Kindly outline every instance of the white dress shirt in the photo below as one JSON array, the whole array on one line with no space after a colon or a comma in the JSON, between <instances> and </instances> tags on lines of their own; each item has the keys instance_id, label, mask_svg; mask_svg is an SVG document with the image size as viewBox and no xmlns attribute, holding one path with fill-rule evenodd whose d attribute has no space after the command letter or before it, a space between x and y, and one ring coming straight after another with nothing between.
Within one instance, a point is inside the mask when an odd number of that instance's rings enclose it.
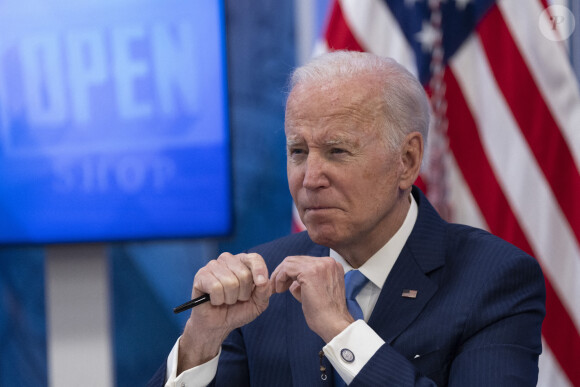
<instances>
[{"instance_id":1,"label":"white dress shirt","mask_svg":"<svg viewBox=\"0 0 580 387\"><path fill-rule=\"evenodd\" d=\"M357 302L361 308L364 316L364 321L358 320L351 324L342 332L331 340L323 349L324 353L335 369L348 385L384 342L366 323L369 319L378 299L384 283L402 250L414 226L418 213L418 207L413 197L410 196L411 206L403 223L399 229L388 242L357 270L370 280L360 291L356 297ZM343 265L345 273L353 269L338 253L331 249L330 256ZM340 354L343 348L349 349L354 355L354 361L350 362L345 361Z\"/></svg>"},{"instance_id":2,"label":"white dress shirt","mask_svg":"<svg viewBox=\"0 0 580 387\"><path fill-rule=\"evenodd\" d=\"M385 342L366 324L375 306L383 286L390 272L402 250L415 224L418 213L418 207L414 198L410 195L411 206L402 225L389 241L366 262L357 269L370 280L355 297L363 312L364 320L357 320L329 342L323 349L325 355L345 382L349 384L372 356ZM176 374L177 370L179 339L178 339L167 359L166 387L200 387L208 385L215 376L221 350L216 357L206 363L185 371L178 376ZM339 254L331 249L330 256L343 265L345 273L353 269ZM340 353L343 348L348 348L355 356L352 362L343 361Z\"/></svg>"}]
</instances>

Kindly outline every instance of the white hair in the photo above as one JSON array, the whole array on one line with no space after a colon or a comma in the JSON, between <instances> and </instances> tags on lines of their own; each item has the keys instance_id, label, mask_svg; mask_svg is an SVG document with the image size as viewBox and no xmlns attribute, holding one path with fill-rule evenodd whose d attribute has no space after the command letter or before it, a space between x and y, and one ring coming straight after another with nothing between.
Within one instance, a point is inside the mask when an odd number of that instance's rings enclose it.
<instances>
[{"instance_id":1,"label":"white hair","mask_svg":"<svg viewBox=\"0 0 580 387\"><path fill-rule=\"evenodd\" d=\"M392 150L399 149L406 135L412 132L419 132L423 137L426 149L427 138L429 126L429 103L425 92L419 81L407 70L392 58L381 57L369 53L348 51L336 51L319 56L308 63L296 69L291 76L289 85L291 89L300 84L327 82L337 79L344 79L369 74L375 75L386 107L384 114L384 132L387 145Z\"/></svg>"}]
</instances>

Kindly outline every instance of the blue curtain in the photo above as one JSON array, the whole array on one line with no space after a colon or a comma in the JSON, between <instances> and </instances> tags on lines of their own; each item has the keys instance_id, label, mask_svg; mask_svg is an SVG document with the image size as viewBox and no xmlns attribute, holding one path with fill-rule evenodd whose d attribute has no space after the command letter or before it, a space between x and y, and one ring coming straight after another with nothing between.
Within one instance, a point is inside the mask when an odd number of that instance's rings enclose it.
<instances>
[{"instance_id":1,"label":"blue curtain","mask_svg":"<svg viewBox=\"0 0 580 387\"><path fill-rule=\"evenodd\" d=\"M0 248L0 386L47 386L46 324L44 294L44 256L41 248Z\"/></svg>"}]
</instances>

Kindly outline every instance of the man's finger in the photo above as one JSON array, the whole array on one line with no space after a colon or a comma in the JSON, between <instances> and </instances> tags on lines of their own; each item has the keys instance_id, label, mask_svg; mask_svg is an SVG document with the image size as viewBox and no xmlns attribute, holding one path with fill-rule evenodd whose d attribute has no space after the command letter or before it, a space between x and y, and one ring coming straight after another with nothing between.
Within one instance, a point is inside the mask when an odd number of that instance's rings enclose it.
<instances>
[{"instance_id":1,"label":"man's finger","mask_svg":"<svg viewBox=\"0 0 580 387\"><path fill-rule=\"evenodd\" d=\"M207 265L207 267L220 283L223 290L224 301L223 302L229 305L235 304L238 300L240 286L240 282L238 278L223 261L212 260ZM213 289L211 289L209 294L210 294L211 303L214 305L220 305L213 297ZM217 287L217 284L213 285Z\"/></svg>"},{"instance_id":2,"label":"man's finger","mask_svg":"<svg viewBox=\"0 0 580 387\"><path fill-rule=\"evenodd\" d=\"M268 281L268 270L264 260L259 254L255 253L251 253L247 254L243 254L240 259L250 270L252 274L253 281L256 286L261 286L265 285Z\"/></svg>"},{"instance_id":3,"label":"man's finger","mask_svg":"<svg viewBox=\"0 0 580 387\"><path fill-rule=\"evenodd\" d=\"M222 305L225 301L225 296L223 286L219 280L210 271L202 269L197 274L194 279L193 293L192 298L198 297L203 294L210 294L211 303L214 305Z\"/></svg>"},{"instance_id":4,"label":"man's finger","mask_svg":"<svg viewBox=\"0 0 580 387\"><path fill-rule=\"evenodd\" d=\"M293 281L291 285L289 289L289 290L294 297L296 299L300 302L302 302L301 293L301 289L300 285L297 281Z\"/></svg>"},{"instance_id":5,"label":"man's finger","mask_svg":"<svg viewBox=\"0 0 580 387\"><path fill-rule=\"evenodd\" d=\"M259 310L260 313L264 311L268 306L270 297L272 293L271 289L267 280L264 284L255 287L253 294L254 301Z\"/></svg>"},{"instance_id":6,"label":"man's finger","mask_svg":"<svg viewBox=\"0 0 580 387\"><path fill-rule=\"evenodd\" d=\"M217 259L223 261L226 265L238 279L239 283L239 287L238 300L242 301L246 301L250 299L254 287L254 283L252 273L249 267L242 263L239 256L234 256L230 254L223 254Z\"/></svg>"},{"instance_id":7,"label":"man's finger","mask_svg":"<svg viewBox=\"0 0 580 387\"><path fill-rule=\"evenodd\" d=\"M275 278L274 279L274 286L276 293L280 293L284 292L289 289L289 288L294 281L294 278L290 277L284 267L277 274Z\"/></svg>"},{"instance_id":8,"label":"man's finger","mask_svg":"<svg viewBox=\"0 0 580 387\"><path fill-rule=\"evenodd\" d=\"M271 276L271 287L273 292L280 293L287 291L295 280L296 281L299 274L304 270L310 259L309 257L297 256L288 256L275 269Z\"/></svg>"}]
</instances>

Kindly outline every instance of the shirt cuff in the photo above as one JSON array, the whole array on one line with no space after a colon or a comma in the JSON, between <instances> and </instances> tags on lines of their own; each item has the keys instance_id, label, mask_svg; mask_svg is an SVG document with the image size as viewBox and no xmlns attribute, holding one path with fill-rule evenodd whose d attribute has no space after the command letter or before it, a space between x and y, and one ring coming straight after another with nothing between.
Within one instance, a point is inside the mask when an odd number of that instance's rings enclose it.
<instances>
[{"instance_id":1,"label":"shirt cuff","mask_svg":"<svg viewBox=\"0 0 580 387\"><path fill-rule=\"evenodd\" d=\"M352 381L365 365L385 342L379 335L362 320L357 320L331 340L323 349L324 353L334 368L342 378L346 384L350 384Z\"/></svg>"},{"instance_id":2,"label":"shirt cuff","mask_svg":"<svg viewBox=\"0 0 580 387\"><path fill-rule=\"evenodd\" d=\"M214 378L217 372L218 363L221 352L221 348L216 356L207 362L193 368L183 371L178 377L177 374L178 354L180 339L179 337L167 359L166 383L164 387L203 387L209 385Z\"/></svg>"}]
</instances>

